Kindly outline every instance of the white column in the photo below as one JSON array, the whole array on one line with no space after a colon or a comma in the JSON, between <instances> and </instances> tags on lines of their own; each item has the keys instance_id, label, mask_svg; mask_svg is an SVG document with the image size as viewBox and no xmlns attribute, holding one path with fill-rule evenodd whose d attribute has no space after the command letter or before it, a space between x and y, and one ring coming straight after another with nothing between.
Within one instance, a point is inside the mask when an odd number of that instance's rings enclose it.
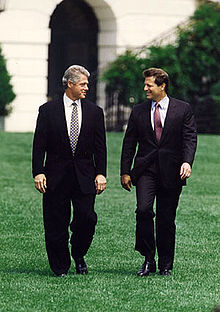
<instances>
[{"instance_id":1,"label":"white column","mask_svg":"<svg viewBox=\"0 0 220 312\"><path fill-rule=\"evenodd\" d=\"M2 50L7 62L7 69L12 77L11 82L13 86L16 97L12 104L12 112L9 116L5 118L5 131L33 131L35 126L38 106L46 101L47 85L47 70L48 44L50 40L50 33L48 27L48 17L38 12L11 8L7 11L1 14L0 23L0 29L5 30L0 32L0 41L2 44Z\"/></svg>"},{"instance_id":2,"label":"white column","mask_svg":"<svg viewBox=\"0 0 220 312\"><path fill-rule=\"evenodd\" d=\"M112 9L109 3L107 3L111 1L95 0L85 0L93 9L96 16L98 20L99 25L98 44L98 64L99 78L102 74L107 65L116 58L117 44L117 36L116 19L115 14ZM99 80L97 86L97 104L103 108L105 108L105 83Z\"/></svg>"}]
</instances>

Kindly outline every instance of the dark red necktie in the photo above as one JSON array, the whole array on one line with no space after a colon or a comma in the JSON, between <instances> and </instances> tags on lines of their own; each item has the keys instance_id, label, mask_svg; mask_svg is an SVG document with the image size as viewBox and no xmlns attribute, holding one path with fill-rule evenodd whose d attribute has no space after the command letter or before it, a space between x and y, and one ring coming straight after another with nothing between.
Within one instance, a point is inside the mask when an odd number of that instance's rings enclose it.
<instances>
[{"instance_id":1,"label":"dark red necktie","mask_svg":"<svg viewBox=\"0 0 220 312\"><path fill-rule=\"evenodd\" d=\"M159 142L162 134L162 125L161 120L160 113L159 109L160 105L159 103L156 103L155 107L154 118L154 128L156 136L157 141Z\"/></svg>"}]
</instances>

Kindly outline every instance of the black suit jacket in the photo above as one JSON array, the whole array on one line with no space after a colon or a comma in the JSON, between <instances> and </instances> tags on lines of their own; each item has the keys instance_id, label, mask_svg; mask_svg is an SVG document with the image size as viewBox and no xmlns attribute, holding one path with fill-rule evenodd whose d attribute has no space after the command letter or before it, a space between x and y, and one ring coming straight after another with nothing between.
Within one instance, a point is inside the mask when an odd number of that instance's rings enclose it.
<instances>
[{"instance_id":1,"label":"black suit jacket","mask_svg":"<svg viewBox=\"0 0 220 312\"><path fill-rule=\"evenodd\" d=\"M32 160L33 176L43 173L46 175L48 189L54 190L67 172L73 165L81 188L82 193L95 193L95 187L94 180L96 175L99 174L106 176L106 142L104 121L103 110L99 107L87 100L81 100L82 108L82 124L74 157L73 159L67 128L63 100L46 103L40 106L33 143L33 155Z\"/></svg>"},{"instance_id":2,"label":"black suit jacket","mask_svg":"<svg viewBox=\"0 0 220 312\"><path fill-rule=\"evenodd\" d=\"M172 188L187 182L180 180L180 168L183 162L187 162L192 166L196 149L197 141L197 133L193 114L190 105L187 103L173 98L169 98L169 105L160 142L158 143L151 124L151 101L150 101L135 105L131 113L123 143L121 161L121 174L131 174L132 182L135 186L138 179L143 173L147 169L156 161L159 165L161 181L165 187ZM132 164L135 153L136 153L134 164L132 171L131 169ZM138 145L137 154L136 149L137 143Z\"/></svg>"}]
</instances>

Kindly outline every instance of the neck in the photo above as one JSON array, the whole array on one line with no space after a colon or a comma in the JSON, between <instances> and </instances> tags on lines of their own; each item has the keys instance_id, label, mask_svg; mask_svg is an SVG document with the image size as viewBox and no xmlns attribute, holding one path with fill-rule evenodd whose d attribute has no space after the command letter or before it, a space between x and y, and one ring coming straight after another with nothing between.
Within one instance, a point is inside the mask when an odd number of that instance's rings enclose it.
<instances>
[{"instance_id":1,"label":"neck","mask_svg":"<svg viewBox=\"0 0 220 312\"><path fill-rule=\"evenodd\" d=\"M70 93L68 89L67 88L65 92L67 96L67 97L71 99L73 101L79 100L78 99L72 96L71 91Z\"/></svg>"},{"instance_id":2,"label":"neck","mask_svg":"<svg viewBox=\"0 0 220 312\"><path fill-rule=\"evenodd\" d=\"M164 94L160 94L162 95L157 97L159 98L153 100L158 103L159 102L167 96L166 93L162 93Z\"/></svg>"}]
</instances>

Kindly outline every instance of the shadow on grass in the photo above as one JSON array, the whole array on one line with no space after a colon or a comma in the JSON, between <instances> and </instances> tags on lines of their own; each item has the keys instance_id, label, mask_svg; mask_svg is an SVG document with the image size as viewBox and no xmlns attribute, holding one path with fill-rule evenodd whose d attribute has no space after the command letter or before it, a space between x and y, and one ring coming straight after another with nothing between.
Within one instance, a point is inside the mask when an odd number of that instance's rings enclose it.
<instances>
[{"instance_id":1,"label":"shadow on grass","mask_svg":"<svg viewBox=\"0 0 220 312\"><path fill-rule=\"evenodd\" d=\"M20 274L32 275L41 276L46 276L50 277L54 276L53 273L48 270L29 269L23 268L13 268L15 269L10 269L0 270L1 273L14 275L15 274L19 275Z\"/></svg>"},{"instance_id":2,"label":"shadow on grass","mask_svg":"<svg viewBox=\"0 0 220 312\"><path fill-rule=\"evenodd\" d=\"M1 269L0 272L6 274L12 274L12 275L16 274L20 275L19 274L35 275L42 276L53 277L54 275L52 271L46 269L44 270L35 269L29 268L31 269L23 268L13 268L7 269ZM118 275L123 276L121 275L130 276L135 276L137 275L135 271L122 269L118 268L118 269L113 268L105 269L94 269L94 268L89 270L89 275L96 274L103 275ZM69 274L72 274L71 270L70 269ZM74 275L77 275L75 274L77 273L73 272Z\"/></svg>"},{"instance_id":3,"label":"shadow on grass","mask_svg":"<svg viewBox=\"0 0 220 312\"><path fill-rule=\"evenodd\" d=\"M131 276L136 275L132 270L128 270L117 268L119 269L112 268L108 268L110 269L92 269L91 272L94 272L100 274L111 274L122 275Z\"/></svg>"},{"instance_id":4,"label":"shadow on grass","mask_svg":"<svg viewBox=\"0 0 220 312\"><path fill-rule=\"evenodd\" d=\"M73 276L85 279L88 276L90 278L96 277L101 278L101 277L106 278L113 278L115 279L127 277L133 279L137 279L141 281L147 280L151 280L152 281L153 279L160 280L164 280L168 281L173 280L174 276L166 277L160 275L159 272L153 273L152 272L149 276L143 277L138 276L136 271L131 269L132 270L123 269L117 268L119 269L112 268L108 268L110 269L93 269L89 270L89 274L85 276L82 276L78 274L70 269L68 273L68 276ZM49 269L42 270L36 269L19 268L16 268L12 269L4 269L6 270L0 269L0 273L6 274L12 277L37 277L41 279L42 278L53 278L57 279L57 278L53 272Z\"/></svg>"}]
</instances>

